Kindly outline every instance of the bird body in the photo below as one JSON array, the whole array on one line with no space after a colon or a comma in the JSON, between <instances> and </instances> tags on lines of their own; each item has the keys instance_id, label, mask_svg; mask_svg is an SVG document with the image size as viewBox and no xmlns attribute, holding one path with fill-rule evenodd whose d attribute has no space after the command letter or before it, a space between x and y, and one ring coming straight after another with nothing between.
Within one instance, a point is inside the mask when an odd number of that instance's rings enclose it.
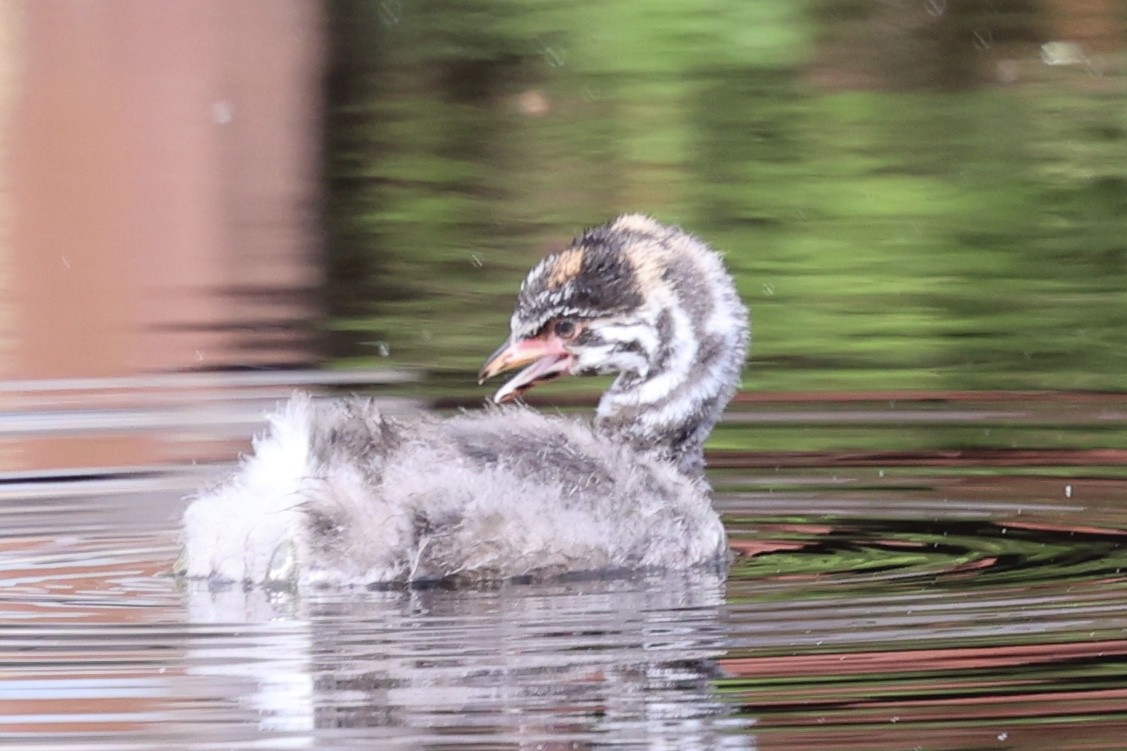
<instances>
[{"instance_id":1,"label":"bird body","mask_svg":"<svg viewBox=\"0 0 1127 751\"><path fill-rule=\"evenodd\" d=\"M487 362L480 377L527 365L495 394L495 402L509 401L539 382L565 374L616 372L618 376L601 400L593 423L506 405L447 418L391 419L365 399L319 400L297 395L270 418L270 427L232 480L196 498L185 512L183 572L186 576L270 584L363 584L439 580L541 578L570 573L704 566L722 569L727 559L726 537L703 477L703 443L737 385L747 343L747 315L718 256L695 237L644 216L628 215L586 233L533 268L520 288L509 339Z\"/></svg>"},{"instance_id":2,"label":"bird body","mask_svg":"<svg viewBox=\"0 0 1127 751\"><path fill-rule=\"evenodd\" d=\"M272 417L270 432L258 442L235 480L196 501L186 513L188 575L240 581L286 581L295 574L287 557L295 558L303 582L341 584L457 579L541 578L576 571L682 567L685 560L721 567L726 550L724 530L712 508L704 481L685 476L669 463L648 457L578 421L510 405L444 419L398 420L382 417L370 399L316 400L297 395Z\"/></svg>"}]
</instances>

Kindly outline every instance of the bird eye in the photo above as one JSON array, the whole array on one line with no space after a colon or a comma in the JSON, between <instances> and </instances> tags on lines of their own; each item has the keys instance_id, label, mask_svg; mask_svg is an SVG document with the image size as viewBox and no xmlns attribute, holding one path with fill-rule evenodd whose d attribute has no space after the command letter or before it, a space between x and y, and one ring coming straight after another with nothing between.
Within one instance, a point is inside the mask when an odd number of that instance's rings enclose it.
<instances>
[{"instance_id":1,"label":"bird eye","mask_svg":"<svg viewBox=\"0 0 1127 751\"><path fill-rule=\"evenodd\" d=\"M571 340L578 334L578 327L574 321L570 319L560 319L553 324L553 333L562 340Z\"/></svg>"}]
</instances>

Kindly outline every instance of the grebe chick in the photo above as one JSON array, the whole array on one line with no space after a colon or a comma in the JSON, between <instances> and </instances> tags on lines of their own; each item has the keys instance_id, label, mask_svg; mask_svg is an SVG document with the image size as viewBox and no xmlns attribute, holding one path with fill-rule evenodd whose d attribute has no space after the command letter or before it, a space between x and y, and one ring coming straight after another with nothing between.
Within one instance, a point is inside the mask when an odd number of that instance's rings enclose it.
<instances>
[{"instance_id":1,"label":"grebe chick","mask_svg":"<svg viewBox=\"0 0 1127 751\"><path fill-rule=\"evenodd\" d=\"M726 537L703 477L703 444L737 387L748 341L748 315L719 256L694 236L641 215L626 215L583 234L536 265L521 284L508 339L484 364L480 380L526 365L494 395L495 403L508 402L538 383L566 374L618 373L599 403L594 422L540 414L523 406L506 405L444 419L401 420L385 417L366 399L319 400L297 395L270 417L270 426L232 480L194 500L185 512L180 573L192 577L273 585L400 583L431 580L541 578L576 572L726 566Z\"/></svg>"}]
</instances>

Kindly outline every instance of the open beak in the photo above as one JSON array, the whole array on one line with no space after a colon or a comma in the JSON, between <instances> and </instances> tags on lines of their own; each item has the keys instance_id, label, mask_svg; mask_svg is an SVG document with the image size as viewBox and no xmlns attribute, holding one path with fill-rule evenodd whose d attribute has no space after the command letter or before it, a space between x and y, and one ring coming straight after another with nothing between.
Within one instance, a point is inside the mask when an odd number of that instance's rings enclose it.
<instances>
[{"instance_id":1,"label":"open beak","mask_svg":"<svg viewBox=\"0 0 1127 751\"><path fill-rule=\"evenodd\" d=\"M567 373L573 357L556 335L547 334L537 337L505 342L490 356L478 374L479 383L500 373L528 365L499 389L493 397L493 401L498 404L514 399L538 383L545 382Z\"/></svg>"}]
</instances>

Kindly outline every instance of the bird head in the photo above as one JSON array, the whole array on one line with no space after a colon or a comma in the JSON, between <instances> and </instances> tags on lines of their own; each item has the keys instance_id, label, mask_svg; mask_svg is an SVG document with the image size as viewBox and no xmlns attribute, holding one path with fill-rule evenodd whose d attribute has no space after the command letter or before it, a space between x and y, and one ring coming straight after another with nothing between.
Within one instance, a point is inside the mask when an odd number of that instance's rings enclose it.
<instances>
[{"instance_id":1,"label":"bird head","mask_svg":"<svg viewBox=\"0 0 1127 751\"><path fill-rule=\"evenodd\" d=\"M488 359L479 374L480 381L520 366L524 369L502 386L493 397L497 403L511 400L538 384L566 374L620 373L614 388L619 392L651 382L650 395L694 375L688 371L701 362L700 349L719 333L737 342L741 361L746 337L746 314L717 255L692 236L642 215L627 215L581 234L565 249L548 255L531 270L522 284L510 325L511 335ZM639 400L645 401L646 393L638 393Z\"/></svg>"}]
</instances>

